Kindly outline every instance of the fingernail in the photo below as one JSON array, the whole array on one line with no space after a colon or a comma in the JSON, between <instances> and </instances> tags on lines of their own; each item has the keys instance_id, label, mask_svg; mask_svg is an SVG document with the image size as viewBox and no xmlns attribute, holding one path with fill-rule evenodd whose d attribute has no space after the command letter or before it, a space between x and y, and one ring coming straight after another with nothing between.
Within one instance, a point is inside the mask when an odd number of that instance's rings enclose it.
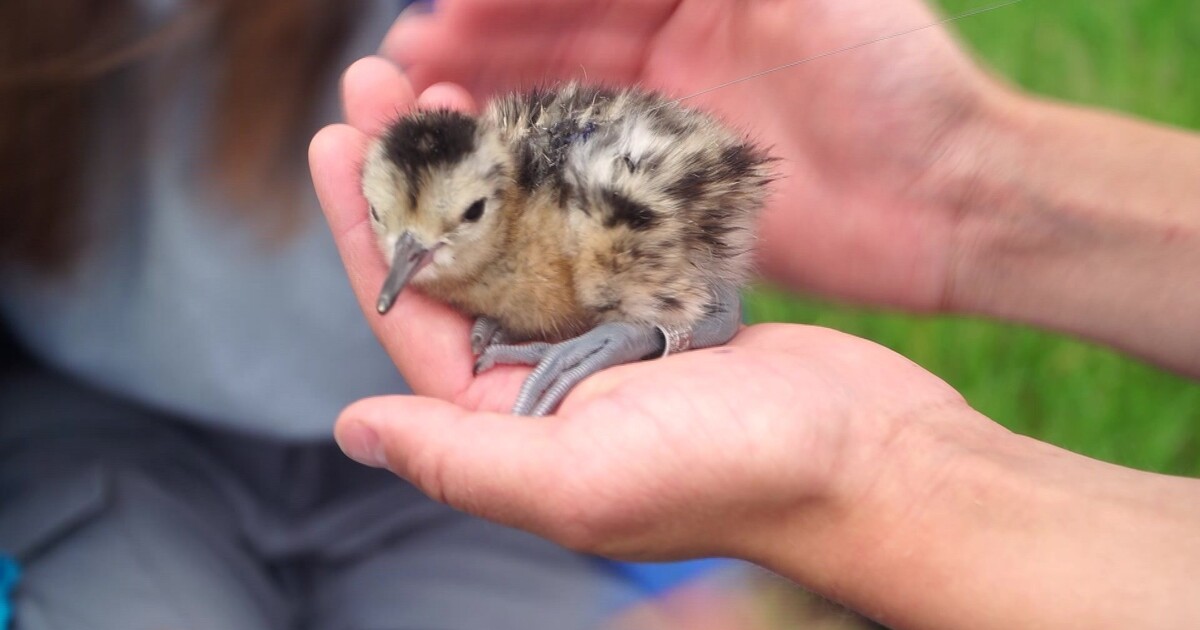
<instances>
[{"instance_id":1,"label":"fingernail","mask_svg":"<svg viewBox=\"0 0 1200 630\"><path fill-rule=\"evenodd\" d=\"M346 455L357 462L364 465L377 468L385 468L387 464L381 441L375 430L363 422L353 422L336 433L336 439L339 446Z\"/></svg>"}]
</instances>

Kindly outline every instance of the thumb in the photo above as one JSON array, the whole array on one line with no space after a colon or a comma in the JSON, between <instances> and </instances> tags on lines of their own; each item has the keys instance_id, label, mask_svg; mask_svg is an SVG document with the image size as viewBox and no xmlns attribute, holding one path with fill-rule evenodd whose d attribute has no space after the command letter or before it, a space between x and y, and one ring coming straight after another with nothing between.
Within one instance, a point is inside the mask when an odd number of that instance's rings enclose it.
<instances>
[{"instance_id":1,"label":"thumb","mask_svg":"<svg viewBox=\"0 0 1200 630\"><path fill-rule=\"evenodd\" d=\"M549 418L531 419L493 413L473 412L437 399L409 396L364 399L348 407L339 418L334 434L339 445L348 456L365 465L386 468L404 478L432 498L460 510L500 523L548 535L558 521L553 514L564 509L566 496L563 480L569 465Z\"/></svg>"}]
</instances>

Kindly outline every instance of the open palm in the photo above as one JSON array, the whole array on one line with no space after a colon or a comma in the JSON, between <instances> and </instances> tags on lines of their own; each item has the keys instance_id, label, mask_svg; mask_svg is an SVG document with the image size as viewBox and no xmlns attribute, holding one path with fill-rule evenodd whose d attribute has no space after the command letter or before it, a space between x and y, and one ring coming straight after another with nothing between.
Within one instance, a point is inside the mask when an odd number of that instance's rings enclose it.
<instances>
[{"instance_id":1,"label":"open palm","mask_svg":"<svg viewBox=\"0 0 1200 630\"><path fill-rule=\"evenodd\" d=\"M365 400L347 409L338 426L339 443L353 448L364 426L372 428L382 445L369 464L389 467L433 497L465 511L546 536L574 548L611 557L642 560L718 555L751 558L764 551L747 547L750 537L729 536L732 531L773 527L797 506L864 496L885 471L890 448L902 448L903 424L935 418L937 408L966 405L952 389L916 366L879 346L825 329L787 325L764 325L747 328L727 346L612 368L589 379L571 393L555 416L538 419L471 411L459 405L431 399L396 397ZM481 377L467 397L515 393L515 383Z\"/></svg>"}]
</instances>

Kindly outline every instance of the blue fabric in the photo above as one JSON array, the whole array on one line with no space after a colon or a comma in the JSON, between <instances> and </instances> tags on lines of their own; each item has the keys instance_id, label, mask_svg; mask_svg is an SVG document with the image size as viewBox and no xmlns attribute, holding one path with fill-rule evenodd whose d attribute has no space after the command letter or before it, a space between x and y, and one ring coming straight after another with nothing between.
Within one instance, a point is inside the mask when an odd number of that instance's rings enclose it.
<instances>
[{"instance_id":1,"label":"blue fabric","mask_svg":"<svg viewBox=\"0 0 1200 630\"><path fill-rule=\"evenodd\" d=\"M55 368L95 388L198 424L294 442L330 441L334 420L345 406L364 397L408 392L406 385L370 329L354 297L328 227L313 195L303 155L294 155L295 183L294 213L306 219L289 239L272 242L254 222L236 220L252 209L233 208L223 195L214 193L204 157L211 152L213 87L207 79L218 73L211 54L188 46L132 67L128 85L110 81L96 94L94 133L89 135L82 229L91 237L71 272L51 277L14 266L0 268L0 320L39 363ZM339 68L375 51L397 13L393 0L368 0L345 51L331 62ZM336 78L331 75L315 106L321 123L341 120ZM159 19L172 20L188 3L134 2L168 9ZM143 153L131 148L130 137L147 139ZM166 68L188 80L151 83L167 77Z\"/></svg>"},{"instance_id":2,"label":"blue fabric","mask_svg":"<svg viewBox=\"0 0 1200 630\"><path fill-rule=\"evenodd\" d=\"M721 570L735 566L735 561L723 559L704 559L692 561L671 563L612 563L612 568L632 583L649 598L657 597L691 582Z\"/></svg>"},{"instance_id":3,"label":"blue fabric","mask_svg":"<svg viewBox=\"0 0 1200 630\"><path fill-rule=\"evenodd\" d=\"M20 576L20 569L15 560L8 556L0 554L0 630L7 630L11 621L12 608L10 598L11 593Z\"/></svg>"}]
</instances>

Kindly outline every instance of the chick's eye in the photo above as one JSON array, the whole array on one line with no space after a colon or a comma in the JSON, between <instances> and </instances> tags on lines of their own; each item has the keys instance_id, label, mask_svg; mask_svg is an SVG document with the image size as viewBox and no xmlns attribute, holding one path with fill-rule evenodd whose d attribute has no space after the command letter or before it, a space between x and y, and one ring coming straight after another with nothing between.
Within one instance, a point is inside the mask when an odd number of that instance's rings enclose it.
<instances>
[{"instance_id":1,"label":"chick's eye","mask_svg":"<svg viewBox=\"0 0 1200 630\"><path fill-rule=\"evenodd\" d=\"M486 199L479 199L469 206L467 210L463 214L461 219L465 222L474 222L479 220L483 216Z\"/></svg>"},{"instance_id":2,"label":"chick's eye","mask_svg":"<svg viewBox=\"0 0 1200 630\"><path fill-rule=\"evenodd\" d=\"M378 213L375 207L372 205L369 207L370 215L374 221L379 222L381 221Z\"/></svg>"}]
</instances>

